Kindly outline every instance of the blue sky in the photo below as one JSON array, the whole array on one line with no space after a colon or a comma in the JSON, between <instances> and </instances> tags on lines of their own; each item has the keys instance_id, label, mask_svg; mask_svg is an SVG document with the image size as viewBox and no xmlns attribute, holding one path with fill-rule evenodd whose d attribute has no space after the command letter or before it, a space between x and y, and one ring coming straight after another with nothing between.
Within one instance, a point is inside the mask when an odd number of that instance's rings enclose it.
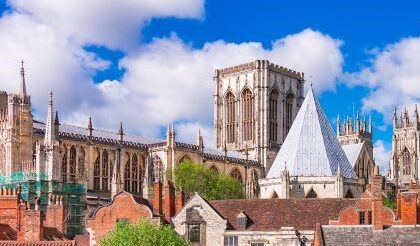
<instances>
[{"instance_id":1,"label":"blue sky","mask_svg":"<svg viewBox=\"0 0 420 246\"><path fill-rule=\"evenodd\" d=\"M128 131L144 135L161 137L166 124L173 121L177 124L182 140L192 139L196 128L203 128L208 140L212 139L211 71L215 68L255 59L270 57L273 62L309 73L314 84L318 84L317 93L329 118L334 121L336 114L353 116L353 107L364 115L372 115L375 124L374 139L376 147L375 157L385 166L388 158L392 131L391 119L393 106L410 107L419 100L420 70L420 60L416 57L420 48L420 4L416 1L230 1L173 0L170 4L156 1L152 4L141 1L135 4L124 1L105 4L97 0L89 2L79 1L73 3L11 0L0 2L0 41L4 44L0 51L4 56L0 61L6 71L0 78L7 90L14 90L18 76L15 72L19 59L25 59L27 63L29 89L33 97L36 116L42 118L45 113L46 90L54 90L56 97L56 104L64 121L81 125L85 124L90 114L98 126L112 129L119 121L123 121ZM310 57L305 64L301 64L294 54ZM304 44L295 48L294 42Z\"/></svg>"}]
</instances>

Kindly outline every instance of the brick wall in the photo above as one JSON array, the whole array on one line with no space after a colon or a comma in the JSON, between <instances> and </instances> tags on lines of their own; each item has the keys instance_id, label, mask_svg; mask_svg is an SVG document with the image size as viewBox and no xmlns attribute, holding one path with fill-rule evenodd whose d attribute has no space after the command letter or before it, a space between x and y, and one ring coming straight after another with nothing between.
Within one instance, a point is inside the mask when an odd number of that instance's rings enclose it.
<instances>
[{"instance_id":1,"label":"brick wall","mask_svg":"<svg viewBox=\"0 0 420 246\"><path fill-rule=\"evenodd\" d=\"M418 194L413 192L404 192L402 193L401 194L401 224L404 225L413 225L417 224L417 202Z\"/></svg>"},{"instance_id":2,"label":"brick wall","mask_svg":"<svg viewBox=\"0 0 420 246\"><path fill-rule=\"evenodd\" d=\"M60 231L64 233L66 232L66 223L64 222L66 215L66 214L63 197L64 196L52 194L50 195L49 196L49 203L47 207L46 212L44 224L44 226L49 227L57 228Z\"/></svg>"}]
</instances>

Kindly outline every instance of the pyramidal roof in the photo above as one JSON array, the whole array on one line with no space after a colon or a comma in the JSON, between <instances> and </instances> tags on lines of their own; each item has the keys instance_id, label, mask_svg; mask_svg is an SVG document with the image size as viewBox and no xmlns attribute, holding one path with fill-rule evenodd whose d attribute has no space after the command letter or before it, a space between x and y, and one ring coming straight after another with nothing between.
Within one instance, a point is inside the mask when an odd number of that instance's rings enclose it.
<instances>
[{"instance_id":1,"label":"pyramidal roof","mask_svg":"<svg viewBox=\"0 0 420 246\"><path fill-rule=\"evenodd\" d=\"M319 102L314 95L313 90L311 86L286 138L269 171L266 178L278 178L286 167L289 172L290 176L336 176L339 169L344 177L351 178L357 178L357 177L331 127Z\"/></svg>"}]
</instances>

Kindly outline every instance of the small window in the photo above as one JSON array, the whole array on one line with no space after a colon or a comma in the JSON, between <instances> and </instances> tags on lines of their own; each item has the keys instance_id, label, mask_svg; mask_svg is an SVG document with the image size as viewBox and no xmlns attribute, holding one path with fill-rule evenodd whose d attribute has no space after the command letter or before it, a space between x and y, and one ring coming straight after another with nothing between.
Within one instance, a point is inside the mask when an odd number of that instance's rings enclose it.
<instances>
[{"instance_id":1,"label":"small window","mask_svg":"<svg viewBox=\"0 0 420 246\"><path fill-rule=\"evenodd\" d=\"M254 242L256 243L251 243L251 246L264 246L265 244L266 243L258 242Z\"/></svg>"},{"instance_id":2,"label":"small window","mask_svg":"<svg viewBox=\"0 0 420 246\"><path fill-rule=\"evenodd\" d=\"M238 236L225 236L224 239L224 246L238 246Z\"/></svg>"},{"instance_id":3,"label":"small window","mask_svg":"<svg viewBox=\"0 0 420 246\"><path fill-rule=\"evenodd\" d=\"M193 243L200 243L200 224L192 224L188 225L188 240Z\"/></svg>"},{"instance_id":4,"label":"small window","mask_svg":"<svg viewBox=\"0 0 420 246\"><path fill-rule=\"evenodd\" d=\"M116 221L117 225L124 226L128 225L129 223L130 225L130 221L126 218L118 218Z\"/></svg>"},{"instance_id":5,"label":"small window","mask_svg":"<svg viewBox=\"0 0 420 246\"><path fill-rule=\"evenodd\" d=\"M359 211L359 224L363 225L364 223L365 225L365 212L363 211Z\"/></svg>"},{"instance_id":6,"label":"small window","mask_svg":"<svg viewBox=\"0 0 420 246\"><path fill-rule=\"evenodd\" d=\"M368 224L372 224L372 211L368 211Z\"/></svg>"},{"instance_id":7,"label":"small window","mask_svg":"<svg viewBox=\"0 0 420 246\"><path fill-rule=\"evenodd\" d=\"M244 226L248 225L247 224L247 218L245 217L243 218L239 218L239 225Z\"/></svg>"}]
</instances>

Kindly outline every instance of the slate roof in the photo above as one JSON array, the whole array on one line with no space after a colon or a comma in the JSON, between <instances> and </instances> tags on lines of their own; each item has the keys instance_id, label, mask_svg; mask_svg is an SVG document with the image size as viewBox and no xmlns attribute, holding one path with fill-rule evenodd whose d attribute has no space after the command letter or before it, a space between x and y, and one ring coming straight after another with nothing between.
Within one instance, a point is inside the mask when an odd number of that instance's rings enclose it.
<instances>
[{"instance_id":1,"label":"slate roof","mask_svg":"<svg viewBox=\"0 0 420 246\"><path fill-rule=\"evenodd\" d=\"M420 245L420 226L398 226L394 225L383 230L375 230L372 226L321 226L322 230L322 235L325 246L334 245L348 246L361 245L371 246L382 245Z\"/></svg>"},{"instance_id":2,"label":"slate roof","mask_svg":"<svg viewBox=\"0 0 420 246\"><path fill-rule=\"evenodd\" d=\"M358 199L326 198L321 199L253 199L231 200L220 200L207 202L223 217L228 220L229 225L229 229L236 229L240 228L237 219L237 215L242 212L248 216L249 222L246 230L255 231L269 231L278 230L282 227L293 227L298 230L314 230L316 223L328 224L330 219L338 219L340 211L344 208L355 204Z\"/></svg>"},{"instance_id":3,"label":"slate roof","mask_svg":"<svg viewBox=\"0 0 420 246\"><path fill-rule=\"evenodd\" d=\"M350 165L354 168L355 165L358 158L359 157L363 147L364 143L358 143L360 144L355 144L343 145L342 147L349 161Z\"/></svg>"},{"instance_id":4,"label":"slate roof","mask_svg":"<svg viewBox=\"0 0 420 246\"><path fill-rule=\"evenodd\" d=\"M274 161L272 166L267 175L267 178L279 178L286 165L290 176L336 176L339 168L344 177L351 178L357 178L357 177L346 156L319 102L314 95L312 88L310 88L302 105L282 146Z\"/></svg>"}]
</instances>

